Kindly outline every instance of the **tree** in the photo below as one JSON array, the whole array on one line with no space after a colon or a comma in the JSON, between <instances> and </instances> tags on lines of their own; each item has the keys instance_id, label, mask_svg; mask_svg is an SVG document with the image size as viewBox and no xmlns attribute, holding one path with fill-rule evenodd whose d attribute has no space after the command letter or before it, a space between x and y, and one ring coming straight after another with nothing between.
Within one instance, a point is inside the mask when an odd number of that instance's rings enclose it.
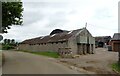
<instances>
[{"instance_id":1,"label":"tree","mask_svg":"<svg viewBox=\"0 0 120 76\"><path fill-rule=\"evenodd\" d=\"M7 33L7 29L10 29L10 26L15 25L21 25L23 22L23 15L22 14L23 10L22 6L22 2L18 1L20 2L2 2L2 33Z\"/></svg>"},{"instance_id":2,"label":"tree","mask_svg":"<svg viewBox=\"0 0 120 76\"><path fill-rule=\"evenodd\" d=\"M15 44L15 39L12 39L11 42L11 44Z\"/></svg>"},{"instance_id":3,"label":"tree","mask_svg":"<svg viewBox=\"0 0 120 76\"><path fill-rule=\"evenodd\" d=\"M5 50L13 49L18 45L15 43L15 39L4 39L4 43L2 44L2 48Z\"/></svg>"},{"instance_id":4,"label":"tree","mask_svg":"<svg viewBox=\"0 0 120 76\"><path fill-rule=\"evenodd\" d=\"M4 44L15 45L16 45L15 40L16 39L4 39Z\"/></svg>"},{"instance_id":5,"label":"tree","mask_svg":"<svg viewBox=\"0 0 120 76\"><path fill-rule=\"evenodd\" d=\"M7 44L7 39L4 39L4 44Z\"/></svg>"},{"instance_id":6,"label":"tree","mask_svg":"<svg viewBox=\"0 0 120 76\"><path fill-rule=\"evenodd\" d=\"M10 44L11 42L11 40L9 39L7 39L7 44Z\"/></svg>"}]
</instances>

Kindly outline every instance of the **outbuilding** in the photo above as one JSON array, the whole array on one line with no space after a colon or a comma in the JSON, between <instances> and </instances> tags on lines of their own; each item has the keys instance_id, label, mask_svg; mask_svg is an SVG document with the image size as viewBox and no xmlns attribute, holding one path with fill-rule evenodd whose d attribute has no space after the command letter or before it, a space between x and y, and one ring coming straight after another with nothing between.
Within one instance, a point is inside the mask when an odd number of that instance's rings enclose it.
<instances>
[{"instance_id":1,"label":"outbuilding","mask_svg":"<svg viewBox=\"0 0 120 76\"><path fill-rule=\"evenodd\" d=\"M112 47L112 51L117 52L120 50L120 33L115 33L113 36L113 37L110 42L110 43Z\"/></svg>"},{"instance_id":2,"label":"outbuilding","mask_svg":"<svg viewBox=\"0 0 120 76\"><path fill-rule=\"evenodd\" d=\"M36 52L47 51L61 52L62 51L62 53L66 53L66 49L67 50L66 48L69 48L68 51L69 49L70 53L75 54L92 54L94 53L95 45L95 39L91 34L86 28L81 28L83 29L72 30L70 31L58 29L53 30L50 34L50 35L38 37L37 38L29 39L24 41L19 44L19 50L24 50ZM61 50L62 49L64 49L65 47L65 50Z\"/></svg>"},{"instance_id":3,"label":"outbuilding","mask_svg":"<svg viewBox=\"0 0 120 76\"><path fill-rule=\"evenodd\" d=\"M99 36L95 37L95 39L96 47L107 47L105 46L109 45L109 41L111 40L111 36Z\"/></svg>"}]
</instances>

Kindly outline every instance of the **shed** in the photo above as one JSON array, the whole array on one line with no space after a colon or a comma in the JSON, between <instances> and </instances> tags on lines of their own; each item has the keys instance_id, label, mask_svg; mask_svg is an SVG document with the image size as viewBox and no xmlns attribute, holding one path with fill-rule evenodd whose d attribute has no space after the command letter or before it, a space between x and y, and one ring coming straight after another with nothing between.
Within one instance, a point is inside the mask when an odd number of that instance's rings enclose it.
<instances>
[{"instance_id":1,"label":"shed","mask_svg":"<svg viewBox=\"0 0 120 76\"><path fill-rule=\"evenodd\" d=\"M112 51L117 52L120 50L120 33L115 33L113 36L113 37L110 42L110 43L112 47Z\"/></svg>"}]
</instances>

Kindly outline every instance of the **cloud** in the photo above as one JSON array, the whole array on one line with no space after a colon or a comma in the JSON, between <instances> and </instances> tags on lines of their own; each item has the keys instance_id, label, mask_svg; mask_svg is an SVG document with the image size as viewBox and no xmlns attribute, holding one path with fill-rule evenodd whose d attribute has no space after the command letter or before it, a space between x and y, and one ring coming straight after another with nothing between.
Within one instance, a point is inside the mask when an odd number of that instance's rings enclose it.
<instances>
[{"instance_id":1,"label":"cloud","mask_svg":"<svg viewBox=\"0 0 120 76\"><path fill-rule=\"evenodd\" d=\"M48 35L52 30L57 28L65 30L72 30L84 27L86 22L88 23L87 29L91 32L93 36L110 35L112 36L116 31L118 25L117 16L118 16L117 9L118 0L68 0L70 1L66 0L32 0L26 1L28 0L21 0L25 3L23 3L24 7L24 11L23 15L24 21L24 25L22 26L12 26L10 30L7 31L9 32L8 34L4 34L4 38L13 38L19 41L26 40L24 39L32 38L44 35Z\"/></svg>"},{"instance_id":2,"label":"cloud","mask_svg":"<svg viewBox=\"0 0 120 76\"><path fill-rule=\"evenodd\" d=\"M67 13L61 12L57 12L49 16L48 17L49 22L48 25L44 26L50 28L54 27L55 29L55 27L64 26L67 22L67 18L66 20Z\"/></svg>"}]
</instances>

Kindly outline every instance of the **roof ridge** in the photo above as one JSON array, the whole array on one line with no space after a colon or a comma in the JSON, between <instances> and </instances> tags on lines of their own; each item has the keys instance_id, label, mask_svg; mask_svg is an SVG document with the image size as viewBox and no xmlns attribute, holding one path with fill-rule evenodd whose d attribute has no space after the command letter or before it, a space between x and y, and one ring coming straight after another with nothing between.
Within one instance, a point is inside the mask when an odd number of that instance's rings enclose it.
<instances>
[{"instance_id":1,"label":"roof ridge","mask_svg":"<svg viewBox=\"0 0 120 76\"><path fill-rule=\"evenodd\" d=\"M32 44L37 43L44 43L53 42L66 41L67 40L72 36L77 33L81 30L83 29L77 29L75 30L74 30L63 32L52 34L44 36L41 36L34 38L23 41L23 43L34 43ZM71 31L72 31L72 32L71 33Z\"/></svg>"}]
</instances>

